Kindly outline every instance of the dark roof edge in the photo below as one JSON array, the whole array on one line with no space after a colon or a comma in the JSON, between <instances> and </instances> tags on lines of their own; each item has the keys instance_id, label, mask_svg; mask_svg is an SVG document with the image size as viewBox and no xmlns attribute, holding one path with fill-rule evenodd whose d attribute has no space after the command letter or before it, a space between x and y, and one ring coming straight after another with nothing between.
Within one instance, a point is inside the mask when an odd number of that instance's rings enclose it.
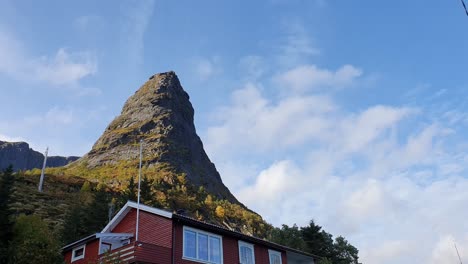
<instances>
[{"instance_id":1,"label":"dark roof edge","mask_svg":"<svg viewBox=\"0 0 468 264\"><path fill-rule=\"evenodd\" d=\"M68 251L70 249L80 244L86 243L95 239L97 239L96 234L93 234L86 237L71 243L63 247L62 248L62 252Z\"/></svg>"},{"instance_id":2,"label":"dark roof edge","mask_svg":"<svg viewBox=\"0 0 468 264\"><path fill-rule=\"evenodd\" d=\"M233 237L238 238L244 241L263 245L277 250L290 251L299 254L304 255L309 257L321 259L322 257L299 250L285 246L269 241L260 238L247 235L237 231L230 230L224 227L209 223L197 220L190 217L185 216L178 214L173 214L173 219L179 221L183 223L189 224L195 227L203 228L216 233L220 234L224 234Z\"/></svg>"}]
</instances>

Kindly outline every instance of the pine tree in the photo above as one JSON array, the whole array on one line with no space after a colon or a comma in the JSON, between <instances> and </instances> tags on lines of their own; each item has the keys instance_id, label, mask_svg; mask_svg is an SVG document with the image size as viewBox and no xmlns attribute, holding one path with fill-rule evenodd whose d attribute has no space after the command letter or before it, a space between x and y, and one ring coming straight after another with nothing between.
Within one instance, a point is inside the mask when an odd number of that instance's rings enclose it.
<instances>
[{"instance_id":1,"label":"pine tree","mask_svg":"<svg viewBox=\"0 0 468 264\"><path fill-rule=\"evenodd\" d=\"M125 190L123 195L124 201L122 202L126 203L128 200L132 201L136 201L137 199L136 193L137 191L137 187L134 180L134 177L131 176L128 181L128 185L126 190Z\"/></svg>"},{"instance_id":2,"label":"pine tree","mask_svg":"<svg viewBox=\"0 0 468 264\"><path fill-rule=\"evenodd\" d=\"M152 201L152 193L151 191L152 181L145 176L144 176L141 182L140 187L141 190L140 195L141 201L146 204L150 205Z\"/></svg>"},{"instance_id":3,"label":"pine tree","mask_svg":"<svg viewBox=\"0 0 468 264\"><path fill-rule=\"evenodd\" d=\"M84 216L84 211L85 207L79 203L75 203L70 207L65 216L61 237L62 244L68 244L77 240L81 238L86 235L89 235L85 226L83 222Z\"/></svg>"},{"instance_id":4,"label":"pine tree","mask_svg":"<svg viewBox=\"0 0 468 264\"><path fill-rule=\"evenodd\" d=\"M302 236L305 242L307 252L323 257L331 258L334 252L333 247L333 242L332 235L324 231L321 226L315 224L313 220L309 222L309 226L303 227L301 228Z\"/></svg>"},{"instance_id":5,"label":"pine tree","mask_svg":"<svg viewBox=\"0 0 468 264\"><path fill-rule=\"evenodd\" d=\"M11 217L12 213L10 209L10 205L13 201L12 202L12 197L14 182L13 169L11 165L1 173L0 186L0 264L7 263L8 251L8 247L9 243L12 238L12 231L13 225Z\"/></svg>"},{"instance_id":6,"label":"pine tree","mask_svg":"<svg viewBox=\"0 0 468 264\"><path fill-rule=\"evenodd\" d=\"M88 233L100 232L102 228L104 228L108 221L109 204L111 200L109 194L102 188L93 193L93 201L88 205L84 211L84 221L83 223L86 228Z\"/></svg>"}]
</instances>

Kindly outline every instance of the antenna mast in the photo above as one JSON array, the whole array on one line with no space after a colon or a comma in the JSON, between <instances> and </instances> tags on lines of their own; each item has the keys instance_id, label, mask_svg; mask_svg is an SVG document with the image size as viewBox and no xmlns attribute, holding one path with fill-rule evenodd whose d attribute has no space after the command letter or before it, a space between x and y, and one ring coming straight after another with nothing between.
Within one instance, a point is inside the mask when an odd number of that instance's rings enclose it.
<instances>
[{"instance_id":1,"label":"antenna mast","mask_svg":"<svg viewBox=\"0 0 468 264\"><path fill-rule=\"evenodd\" d=\"M141 177L142 159L142 153L143 145L143 141L141 138L140 143L140 158L139 167L138 184L138 188L137 205L137 209L136 224L136 228L135 241L138 241L139 227L139 220L140 198L140 194L141 188L140 190L141 181Z\"/></svg>"},{"instance_id":2,"label":"antenna mast","mask_svg":"<svg viewBox=\"0 0 468 264\"><path fill-rule=\"evenodd\" d=\"M46 166L47 156L48 158L48 148L47 146L44 156L43 166L42 168L40 180L38 188L38 191L40 192L44 191L43 190L44 174Z\"/></svg>"},{"instance_id":3,"label":"antenna mast","mask_svg":"<svg viewBox=\"0 0 468 264\"><path fill-rule=\"evenodd\" d=\"M458 250L456 244L454 240L454 244L458 258L459 258L460 264L463 264Z\"/></svg>"},{"instance_id":4,"label":"antenna mast","mask_svg":"<svg viewBox=\"0 0 468 264\"><path fill-rule=\"evenodd\" d=\"M464 1L465 0L460 0L462 4L466 14L468 17L468 10L466 5Z\"/></svg>"}]
</instances>

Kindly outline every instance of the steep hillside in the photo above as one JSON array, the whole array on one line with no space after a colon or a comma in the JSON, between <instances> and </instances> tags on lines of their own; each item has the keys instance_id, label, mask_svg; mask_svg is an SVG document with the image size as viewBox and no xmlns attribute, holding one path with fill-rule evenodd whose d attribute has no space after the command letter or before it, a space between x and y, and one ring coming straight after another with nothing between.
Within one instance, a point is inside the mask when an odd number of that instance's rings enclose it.
<instances>
[{"instance_id":1,"label":"steep hillside","mask_svg":"<svg viewBox=\"0 0 468 264\"><path fill-rule=\"evenodd\" d=\"M248 209L236 199L223 183L219 173L204 151L202 142L196 133L194 122L194 110L189 100L189 96L183 89L174 71L154 75L127 100L120 114L108 126L89 152L78 160L64 167L47 169L46 185L51 178L55 181L41 196L47 195L58 186L65 185L68 179L79 179L84 182L89 182L94 186L112 193L118 206L119 202L129 199L136 199L135 184L137 180L139 161L139 143L143 141L142 194L142 203L173 211L183 210L192 217L221 225L246 233L263 237L271 227L256 213ZM25 173L23 177L25 180L18 182L23 189L33 193L34 189L23 187L26 182L38 181L40 170L36 169ZM62 215L50 216L50 208L38 208L42 213L60 224ZM69 206L70 200L65 197L58 198L53 196L49 199ZM72 190L68 196L74 195ZM19 206L18 211L24 210Z\"/></svg>"},{"instance_id":2,"label":"steep hillside","mask_svg":"<svg viewBox=\"0 0 468 264\"><path fill-rule=\"evenodd\" d=\"M42 168L44 158L43 154L34 150L30 148L28 144L24 142L10 142L0 141L0 171L12 164L15 171L22 170L28 170L36 168ZM57 167L64 166L73 161L74 161L80 158L72 156L70 157L53 156L49 156L47 162L47 167Z\"/></svg>"}]
</instances>

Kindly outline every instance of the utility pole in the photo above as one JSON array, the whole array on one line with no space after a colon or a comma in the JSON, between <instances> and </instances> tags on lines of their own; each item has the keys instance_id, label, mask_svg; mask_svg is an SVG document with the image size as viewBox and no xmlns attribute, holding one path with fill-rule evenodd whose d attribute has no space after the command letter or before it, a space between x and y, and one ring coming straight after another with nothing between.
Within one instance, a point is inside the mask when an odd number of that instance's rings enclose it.
<instances>
[{"instance_id":1,"label":"utility pole","mask_svg":"<svg viewBox=\"0 0 468 264\"><path fill-rule=\"evenodd\" d=\"M139 168L138 183L138 187L137 206L136 227L135 241L138 241L139 236L139 218L140 204L141 178L142 159L143 141L144 140L140 140L140 155Z\"/></svg>"},{"instance_id":2,"label":"utility pole","mask_svg":"<svg viewBox=\"0 0 468 264\"><path fill-rule=\"evenodd\" d=\"M41 192L43 191L44 173L45 171L47 158L48 154L48 148L47 146L44 156L43 166L42 168L40 180L38 188L38 191Z\"/></svg>"}]
</instances>

